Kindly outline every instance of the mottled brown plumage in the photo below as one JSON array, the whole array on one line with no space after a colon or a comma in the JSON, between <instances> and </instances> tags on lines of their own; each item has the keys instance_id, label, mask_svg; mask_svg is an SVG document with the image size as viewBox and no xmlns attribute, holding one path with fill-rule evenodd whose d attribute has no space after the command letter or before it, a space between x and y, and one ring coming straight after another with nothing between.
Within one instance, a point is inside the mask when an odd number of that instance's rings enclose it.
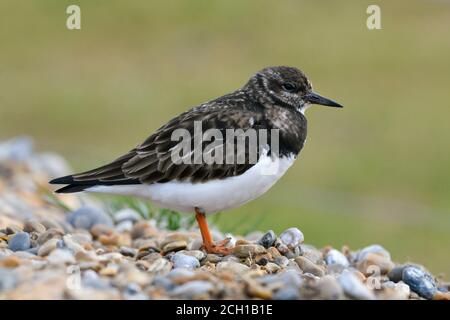
<instances>
[{"instance_id":1,"label":"mottled brown plumage","mask_svg":"<svg viewBox=\"0 0 450 320\"><path fill-rule=\"evenodd\" d=\"M264 69L255 74L241 89L195 107L179 115L157 130L142 143L124 155L109 164L89 171L52 180L51 183L69 185L58 190L58 192L77 192L94 185L153 184L176 180L194 182L194 183L240 175L254 165L249 159L249 147L245 148L245 163L222 164L218 163L210 164L175 164L171 157L172 149L180 142L171 140L173 130L184 128L194 137L194 121L201 121L203 131L210 129L219 129L225 138L226 129L254 129L258 132L262 129L268 130L270 142L270 129L279 129L279 154L273 156L284 156L297 155L303 147L307 131L307 122L303 112L310 102L338 106L338 104L314 94L310 83L304 74L298 69L289 67L273 67ZM226 151L225 140L220 147ZM236 160L238 149L234 148L234 155ZM210 143L203 142L203 147ZM261 150L257 150L258 158ZM268 149L269 154L273 151Z\"/></svg>"}]
</instances>

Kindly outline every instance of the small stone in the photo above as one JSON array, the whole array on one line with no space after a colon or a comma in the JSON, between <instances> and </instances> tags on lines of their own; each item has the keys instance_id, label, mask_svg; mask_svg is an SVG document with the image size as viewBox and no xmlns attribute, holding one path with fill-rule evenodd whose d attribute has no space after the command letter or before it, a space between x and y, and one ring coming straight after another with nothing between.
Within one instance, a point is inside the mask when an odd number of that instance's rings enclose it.
<instances>
[{"instance_id":1,"label":"small stone","mask_svg":"<svg viewBox=\"0 0 450 320\"><path fill-rule=\"evenodd\" d=\"M379 245L372 245L362 249L357 253L356 258L357 262L358 262L365 259L368 254L377 254L382 256L386 258L390 261L391 261L391 257L389 252L381 246Z\"/></svg>"},{"instance_id":2,"label":"small stone","mask_svg":"<svg viewBox=\"0 0 450 320\"><path fill-rule=\"evenodd\" d=\"M42 245L43 244L47 242L49 240L54 238L61 239L64 233L61 230L53 228L51 228L44 232L45 233L40 234L37 240L38 244Z\"/></svg>"},{"instance_id":3,"label":"small stone","mask_svg":"<svg viewBox=\"0 0 450 320\"><path fill-rule=\"evenodd\" d=\"M99 236L98 240L102 245L109 246L115 246L118 244L119 240L119 234L111 234L109 235L103 234Z\"/></svg>"},{"instance_id":4,"label":"small stone","mask_svg":"<svg viewBox=\"0 0 450 320\"><path fill-rule=\"evenodd\" d=\"M83 275L82 280L82 285L88 287L93 288L99 290L107 290L111 288L109 282L99 277L97 273L95 271L91 270L86 270Z\"/></svg>"},{"instance_id":5,"label":"small stone","mask_svg":"<svg viewBox=\"0 0 450 320\"><path fill-rule=\"evenodd\" d=\"M29 233L33 232L42 233L46 231L46 227L40 223L36 221L31 220L27 220L24 224L24 231Z\"/></svg>"},{"instance_id":6,"label":"small stone","mask_svg":"<svg viewBox=\"0 0 450 320\"><path fill-rule=\"evenodd\" d=\"M148 265L147 271L151 273L163 274L167 274L172 268L172 263L166 259L163 258L159 258L152 263ZM145 262L145 260L140 260L140 262Z\"/></svg>"},{"instance_id":7,"label":"small stone","mask_svg":"<svg viewBox=\"0 0 450 320\"><path fill-rule=\"evenodd\" d=\"M181 285L177 287L172 291L172 295L178 296L182 296L182 297L191 299L199 297L208 295L214 288L213 284L207 281L199 280L194 280Z\"/></svg>"},{"instance_id":8,"label":"small stone","mask_svg":"<svg viewBox=\"0 0 450 320\"><path fill-rule=\"evenodd\" d=\"M126 221L119 222L116 226L116 231L120 233L127 232L131 232L133 228L133 222L128 220L124 220Z\"/></svg>"},{"instance_id":9,"label":"small stone","mask_svg":"<svg viewBox=\"0 0 450 320\"><path fill-rule=\"evenodd\" d=\"M51 264L56 265L74 264L77 262L76 261L73 255L67 250L59 249L54 249L49 255L47 259Z\"/></svg>"},{"instance_id":10,"label":"small stone","mask_svg":"<svg viewBox=\"0 0 450 320\"><path fill-rule=\"evenodd\" d=\"M262 286L258 283L255 281L249 281L248 283L247 290L247 294L251 297L263 299L267 300L272 298L272 291Z\"/></svg>"},{"instance_id":11,"label":"small stone","mask_svg":"<svg viewBox=\"0 0 450 320\"><path fill-rule=\"evenodd\" d=\"M302 245L302 249L303 251L302 256L309 259L311 261L315 264L322 264L323 262L323 253L319 250L318 250L314 247L310 245Z\"/></svg>"},{"instance_id":12,"label":"small stone","mask_svg":"<svg viewBox=\"0 0 450 320\"><path fill-rule=\"evenodd\" d=\"M155 235L156 231L154 227L152 227L148 221L140 221L136 223L135 223L132 230L131 231L131 235L132 239L144 239L149 238Z\"/></svg>"},{"instance_id":13,"label":"small stone","mask_svg":"<svg viewBox=\"0 0 450 320\"><path fill-rule=\"evenodd\" d=\"M270 262L268 262L268 263L264 265L264 268L268 273L273 274L271 273L276 273L281 269L280 266L274 263Z\"/></svg>"},{"instance_id":14,"label":"small stone","mask_svg":"<svg viewBox=\"0 0 450 320\"><path fill-rule=\"evenodd\" d=\"M17 274L13 271L6 269L0 268L0 292L10 290L14 288L17 284L18 283L18 279Z\"/></svg>"},{"instance_id":15,"label":"small stone","mask_svg":"<svg viewBox=\"0 0 450 320\"><path fill-rule=\"evenodd\" d=\"M72 235L65 235L64 237L63 235L63 240L65 247L71 251L72 253L76 254L76 253L81 251L85 251L85 249L73 239Z\"/></svg>"},{"instance_id":16,"label":"small stone","mask_svg":"<svg viewBox=\"0 0 450 320\"><path fill-rule=\"evenodd\" d=\"M123 246L122 246L119 251L122 255L129 257L135 257L138 252L138 250L134 248Z\"/></svg>"},{"instance_id":17,"label":"small stone","mask_svg":"<svg viewBox=\"0 0 450 320\"><path fill-rule=\"evenodd\" d=\"M366 277L375 273L383 275L388 274L395 266L395 264L389 260L386 256L375 253L366 253L363 259L358 262L357 266L358 270L362 272ZM372 267L375 266L376 270Z\"/></svg>"},{"instance_id":18,"label":"small stone","mask_svg":"<svg viewBox=\"0 0 450 320\"><path fill-rule=\"evenodd\" d=\"M266 253L266 249L261 245L253 244L246 244L242 245L238 245L234 247L232 253L236 256L240 258L254 257L260 254Z\"/></svg>"},{"instance_id":19,"label":"small stone","mask_svg":"<svg viewBox=\"0 0 450 320\"><path fill-rule=\"evenodd\" d=\"M113 218L116 223L120 223L125 221L129 221L133 223L138 221L142 219L142 217L139 213L134 210L130 208L126 208L118 211L114 214Z\"/></svg>"},{"instance_id":20,"label":"small stone","mask_svg":"<svg viewBox=\"0 0 450 320\"><path fill-rule=\"evenodd\" d=\"M13 251L23 251L29 249L31 245L30 237L28 233L24 232L21 232L17 233L9 239L8 244L8 248Z\"/></svg>"},{"instance_id":21,"label":"small stone","mask_svg":"<svg viewBox=\"0 0 450 320\"><path fill-rule=\"evenodd\" d=\"M192 256L187 255L178 253L174 255L173 255L171 259L171 260L173 264L174 268L179 268L192 269L199 268L200 266L199 260Z\"/></svg>"},{"instance_id":22,"label":"small stone","mask_svg":"<svg viewBox=\"0 0 450 320\"><path fill-rule=\"evenodd\" d=\"M303 243L304 239L303 233L297 228L289 228L280 234L280 240L291 249L292 249Z\"/></svg>"},{"instance_id":23,"label":"small stone","mask_svg":"<svg viewBox=\"0 0 450 320\"><path fill-rule=\"evenodd\" d=\"M289 259L284 256L279 256L281 257L277 257L274 261L276 264L283 268L287 267L290 261Z\"/></svg>"},{"instance_id":24,"label":"small stone","mask_svg":"<svg viewBox=\"0 0 450 320\"><path fill-rule=\"evenodd\" d=\"M223 262L219 262L216 266L216 270L219 272L225 271L229 271L236 274L243 274L250 270L251 269L247 266L243 264L237 262L229 261L221 261Z\"/></svg>"},{"instance_id":25,"label":"small stone","mask_svg":"<svg viewBox=\"0 0 450 320\"><path fill-rule=\"evenodd\" d=\"M180 241L176 241L168 243L163 247L163 252L179 251L180 250L185 249L187 245L187 242L183 240L178 240Z\"/></svg>"},{"instance_id":26,"label":"small stone","mask_svg":"<svg viewBox=\"0 0 450 320\"><path fill-rule=\"evenodd\" d=\"M114 229L110 226L103 224L97 224L90 228L90 232L92 235L93 236L97 238L101 236L102 235L110 235L114 233Z\"/></svg>"},{"instance_id":27,"label":"small stone","mask_svg":"<svg viewBox=\"0 0 450 320\"><path fill-rule=\"evenodd\" d=\"M385 281L387 282L382 283L382 290L379 297L384 300L405 300L409 298L410 294L410 290L409 286L402 282L394 283L396 282L389 281Z\"/></svg>"},{"instance_id":28,"label":"small stone","mask_svg":"<svg viewBox=\"0 0 450 320\"><path fill-rule=\"evenodd\" d=\"M119 268L115 267L108 266L108 267L101 269L99 273L102 276L114 277L115 276L118 274L118 269Z\"/></svg>"},{"instance_id":29,"label":"small stone","mask_svg":"<svg viewBox=\"0 0 450 320\"><path fill-rule=\"evenodd\" d=\"M58 245L59 239L51 239L49 240L41 246L39 248L37 254L42 257L45 256L49 255L52 251L56 249Z\"/></svg>"},{"instance_id":30,"label":"small stone","mask_svg":"<svg viewBox=\"0 0 450 320\"><path fill-rule=\"evenodd\" d=\"M388 274L389 281L390 280L394 282L398 282L402 280L403 275L403 271L407 266L411 266L409 265L402 265L398 266L395 266Z\"/></svg>"},{"instance_id":31,"label":"small stone","mask_svg":"<svg viewBox=\"0 0 450 320\"><path fill-rule=\"evenodd\" d=\"M33 142L31 138L24 136L13 138L4 142L0 143L0 160L10 160L16 162L22 162L28 159L32 156L33 152Z\"/></svg>"},{"instance_id":32,"label":"small stone","mask_svg":"<svg viewBox=\"0 0 450 320\"><path fill-rule=\"evenodd\" d=\"M276 235L273 230L269 230L269 231L265 233L257 243L261 245L267 249L273 246L276 240Z\"/></svg>"},{"instance_id":33,"label":"small stone","mask_svg":"<svg viewBox=\"0 0 450 320\"><path fill-rule=\"evenodd\" d=\"M335 249L331 249L326 253L325 257L325 261L328 266L334 266L343 268L347 268L349 266L349 262L347 258L339 251Z\"/></svg>"},{"instance_id":34,"label":"small stone","mask_svg":"<svg viewBox=\"0 0 450 320\"><path fill-rule=\"evenodd\" d=\"M300 296L298 288L296 288L292 286L287 286L285 287L280 289L273 295L273 299L276 300L295 300L299 299Z\"/></svg>"},{"instance_id":35,"label":"small stone","mask_svg":"<svg viewBox=\"0 0 450 320\"><path fill-rule=\"evenodd\" d=\"M295 261L303 272L306 273L310 273L314 275L319 277L323 277L325 273L325 270L311 261L309 259L302 256L295 257Z\"/></svg>"},{"instance_id":36,"label":"small stone","mask_svg":"<svg viewBox=\"0 0 450 320\"><path fill-rule=\"evenodd\" d=\"M67 217L67 221L75 228L90 230L95 224L103 224L109 226L113 226L113 223L111 217L103 211L97 208L85 206L71 213Z\"/></svg>"},{"instance_id":37,"label":"small stone","mask_svg":"<svg viewBox=\"0 0 450 320\"><path fill-rule=\"evenodd\" d=\"M186 255L195 257L196 259L200 261L204 259L206 256L206 255L203 251L197 250L183 250L178 252Z\"/></svg>"},{"instance_id":38,"label":"small stone","mask_svg":"<svg viewBox=\"0 0 450 320\"><path fill-rule=\"evenodd\" d=\"M322 300L339 300L343 298L344 296L344 292L342 288L336 278L330 275L326 275L320 279L317 284L316 287L319 293L318 298Z\"/></svg>"},{"instance_id":39,"label":"small stone","mask_svg":"<svg viewBox=\"0 0 450 320\"><path fill-rule=\"evenodd\" d=\"M207 254L205 260L205 262L209 262L215 264L216 264L222 260L222 257L218 256L220 255L212 254Z\"/></svg>"},{"instance_id":40,"label":"small stone","mask_svg":"<svg viewBox=\"0 0 450 320\"><path fill-rule=\"evenodd\" d=\"M416 293L420 296L426 299L432 299L434 295L435 295L437 291L437 287L435 282L432 276L427 272L417 267L413 266L408 266L403 270L402 279L410 288L410 289Z\"/></svg>"},{"instance_id":41,"label":"small stone","mask_svg":"<svg viewBox=\"0 0 450 320\"><path fill-rule=\"evenodd\" d=\"M450 299L450 292L447 292L437 291L433 297L434 300L442 300L449 301Z\"/></svg>"},{"instance_id":42,"label":"small stone","mask_svg":"<svg viewBox=\"0 0 450 320\"><path fill-rule=\"evenodd\" d=\"M339 277L338 280L345 294L349 297L353 299L360 300L372 300L375 298L373 292L366 287L353 273L345 269Z\"/></svg>"}]
</instances>

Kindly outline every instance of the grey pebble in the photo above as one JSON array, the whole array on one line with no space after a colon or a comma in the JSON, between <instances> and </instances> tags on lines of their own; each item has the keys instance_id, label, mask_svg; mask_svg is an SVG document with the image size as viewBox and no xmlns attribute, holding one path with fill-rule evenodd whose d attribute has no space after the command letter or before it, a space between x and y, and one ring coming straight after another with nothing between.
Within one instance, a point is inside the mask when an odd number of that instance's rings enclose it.
<instances>
[{"instance_id":1,"label":"grey pebble","mask_svg":"<svg viewBox=\"0 0 450 320\"><path fill-rule=\"evenodd\" d=\"M200 267L200 264L198 259L192 256L178 253L172 256L171 260L174 266L174 268L179 268L194 269Z\"/></svg>"},{"instance_id":2,"label":"grey pebble","mask_svg":"<svg viewBox=\"0 0 450 320\"><path fill-rule=\"evenodd\" d=\"M99 290L107 290L111 288L111 287L108 281L99 277L97 273L95 271L91 270L86 270L83 274L82 281L82 285L86 287L93 288Z\"/></svg>"},{"instance_id":3,"label":"grey pebble","mask_svg":"<svg viewBox=\"0 0 450 320\"><path fill-rule=\"evenodd\" d=\"M28 233L24 232L20 232L16 234L9 240L8 244L8 248L13 251L24 251L30 248L31 244L30 237Z\"/></svg>"},{"instance_id":4,"label":"grey pebble","mask_svg":"<svg viewBox=\"0 0 450 320\"><path fill-rule=\"evenodd\" d=\"M0 268L0 292L12 289L17 285L18 279L17 274L13 271L9 269Z\"/></svg>"},{"instance_id":5,"label":"grey pebble","mask_svg":"<svg viewBox=\"0 0 450 320\"><path fill-rule=\"evenodd\" d=\"M298 246L299 245L304 242L304 236L302 232L297 228L289 228L281 233L280 236L281 241L285 244L291 249Z\"/></svg>"},{"instance_id":6,"label":"grey pebble","mask_svg":"<svg viewBox=\"0 0 450 320\"><path fill-rule=\"evenodd\" d=\"M283 288L282 288L276 292L273 296L273 299L276 300L295 300L299 299L299 290L296 288L292 286L287 286Z\"/></svg>"},{"instance_id":7,"label":"grey pebble","mask_svg":"<svg viewBox=\"0 0 450 320\"><path fill-rule=\"evenodd\" d=\"M380 245L375 244L364 248L359 251L356 256L356 260L359 261L361 261L365 259L369 253L374 253L379 254L391 260L391 257L389 252L384 248Z\"/></svg>"},{"instance_id":8,"label":"grey pebble","mask_svg":"<svg viewBox=\"0 0 450 320\"><path fill-rule=\"evenodd\" d=\"M134 210L130 208L126 208L120 210L115 213L114 213L113 217L115 222L118 223L126 221L129 221L133 223L142 219L141 215L137 212Z\"/></svg>"},{"instance_id":9,"label":"grey pebble","mask_svg":"<svg viewBox=\"0 0 450 320\"><path fill-rule=\"evenodd\" d=\"M207 281L199 280L194 280L196 281L192 281L188 282L176 287L172 292L173 295L177 296L181 296L187 298L193 298L202 295L206 294L213 290L214 288L213 284Z\"/></svg>"},{"instance_id":10,"label":"grey pebble","mask_svg":"<svg viewBox=\"0 0 450 320\"><path fill-rule=\"evenodd\" d=\"M114 226L111 217L106 213L100 209L86 206L79 209L71 213L67 217L67 221L75 228L84 229L88 230L97 224L101 224L109 226Z\"/></svg>"},{"instance_id":11,"label":"grey pebble","mask_svg":"<svg viewBox=\"0 0 450 320\"><path fill-rule=\"evenodd\" d=\"M375 298L373 293L358 279L356 275L351 272L345 269L339 277L338 280L345 294L351 298L359 300L372 300Z\"/></svg>"},{"instance_id":12,"label":"grey pebble","mask_svg":"<svg viewBox=\"0 0 450 320\"><path fill-rule=\"evenodd\" d=\"M349 266L349 262L347 258L339 251L335 249L330 249L332 250L329 250L325 257L325 261L327 265L332 266L339 266L343 268L347 268Z\"/></svg>"},{"instance_id":13,"label":"grey pebble","mask_svg":"<svg viewBox=\"0 0 450 320\"><path fill-rule=\"evenodd\" d=\"M402 275L402 280L409 286L411 290L415 292L420 296L427 299L432 299L437 291L437 287L435 281L431 275L427 272L417 267L413 266L409 266L404 269Z\"/></svg>"}]
</instances>

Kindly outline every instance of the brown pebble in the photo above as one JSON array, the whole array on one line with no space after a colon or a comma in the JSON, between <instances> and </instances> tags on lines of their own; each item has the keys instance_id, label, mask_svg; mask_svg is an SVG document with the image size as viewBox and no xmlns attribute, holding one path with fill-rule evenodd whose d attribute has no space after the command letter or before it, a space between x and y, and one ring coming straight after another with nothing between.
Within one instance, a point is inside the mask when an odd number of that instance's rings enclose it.
<instances>
[{"instance_id":1,"label":"brown pebble","mask_svg":"<svg viewBox=\"0 0 450 320\"><path fill-rule=\"evenodd\" d=\"M31 220L27 220L24 225L24 231L29 233L34 232L38 233L42 233L46 231L46 227L40 223L36 221Z\"/></svg>"},{"instance_id":2,"label":"brown pebble","mask_svg":"<svg viewBox=\"0 0 450 320\"><path fill-rule=\"evenodd\" d=\"M180 241L176 241L168 243L163 247L163 252L168 253L168 252L177 251L181 250L186 248L187 244L187 242L183 240L178 240Z\"/></svg>"}]
</instances>

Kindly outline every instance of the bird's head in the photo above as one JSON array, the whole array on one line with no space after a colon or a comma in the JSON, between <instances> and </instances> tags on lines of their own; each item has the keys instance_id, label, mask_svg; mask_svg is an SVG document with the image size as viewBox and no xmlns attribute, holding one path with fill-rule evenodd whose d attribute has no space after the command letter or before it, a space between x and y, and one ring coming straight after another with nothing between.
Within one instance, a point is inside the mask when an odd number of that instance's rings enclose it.
<instances>
[{"instance_id":1,"label":"bird's head","mask_svg":"<svg viewBox=\"0 0 450 320\"><path fill-rule=\"evenodd\" d=\"M264 104L277 104L294 108L303 113L311 104L315 104L333 107L337 107L342 108L343 106L314 92L311 83L303 72L293 67L279 66L265 68L256 73L249 81L245 87L259 101Z\"/></svg>"}]
</instances>

